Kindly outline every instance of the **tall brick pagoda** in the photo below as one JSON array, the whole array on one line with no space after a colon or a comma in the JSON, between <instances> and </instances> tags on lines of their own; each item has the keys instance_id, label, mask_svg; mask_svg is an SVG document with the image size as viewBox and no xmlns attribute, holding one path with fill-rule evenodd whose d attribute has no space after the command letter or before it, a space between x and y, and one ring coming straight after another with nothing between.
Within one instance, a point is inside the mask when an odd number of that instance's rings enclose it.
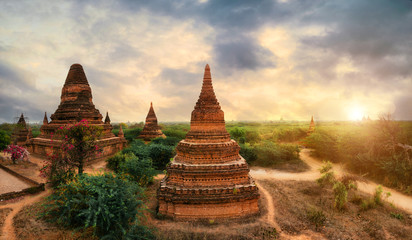
<instances>
[{"instance_id":1,"label":"tall brick pagoda","mask_svg":"<svg viewBox=\"0 0 412 240\"><path fill-rule=\"evenodd\" d=\"M165 136L162 132L158 124L157 118L153 108L153 106L152 101L151 103L148 114L147 115L144 127L142 131L138 137L146 141L149 141L154 138L161 137L165 137Z\"/></svg>"},{"instance_id":2,"label":"tall brick pagoda","mask_svg":"<svg viewBox=\"0 0 412 240\"><path fill-rule=\"evenodd\" d=\"M25 146L27 142L27 140L31 138L32 137L31 132L27 127L27 126L23 113L22 113L15 127L11 136L11 140L12 144L21 146Z\"/></svg>"},{"instance_id":3,"label":"tall brick pagoda","mask_svg":"<svg viewBox=\"0 0 412 240\"><path fill-rule=\"evenodd\" d=\"M315 128L315 124L313 116L312 116L309 128L307 132L309 134L313 132L314 132Z\"/></svg>"},{"instance_id":4,"label":"tall brick pagoda","mask_svg":"<svg viewBox=\"0 0 412 240\"><path fill-rule=\"evenodd\" d=\"M198 100L191 115L191 127L184 140L180 141L176 149L177 153L172 162L167 168L167 174L160 184L157 195L159 207L159 213L177 220L238 218L255 214L259 212L258 201L259 196L258 189L249 174L249 168L244 158L239 155L240 147L230 136L225 127L224 113L221 108L213 90L210 68L206 64L202 89Z\"/></svg>"},{"instance_id":5,"label":"tall brick pagoda","mask_svg":"<svg viewBox=\"0 0 412 240\"><path fill-rule=\"evenodd\" d=\"M51 152L52 148L60 148L59 136L55 132L61 127L68 124L74 124L84 119L91 125L99 126L104 130L97 143L103 148L103 153L99 155L99 159L114 154L125 146L126 142L125 138L116 137L112 132L113 127L110 123L110 119L107 112L105 123L102 120L102 116L99 111L95 107L92 100L92 92L82 66L79 64L73 64L70 68L66 80L62 89L60 104L54 114L50 116L51 121L49 123L45 112L43 123L40 129L40 135L36 138L31 139L31 147L28 149L33 153L44 155Z\"/></svg>"}]
</instances>

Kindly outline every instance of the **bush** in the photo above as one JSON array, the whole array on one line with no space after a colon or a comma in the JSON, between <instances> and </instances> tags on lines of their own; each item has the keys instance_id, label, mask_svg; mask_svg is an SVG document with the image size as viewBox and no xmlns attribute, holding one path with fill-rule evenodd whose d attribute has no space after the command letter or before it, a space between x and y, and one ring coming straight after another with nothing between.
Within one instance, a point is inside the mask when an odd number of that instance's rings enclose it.
<instances>
[{"instance_id":1,"label":"bush","mask_svg":"<svg viewBox=\"0 0 412 240\"><path fill-rule=\"evenodd\" d=\"M244 128L235 127L229 131L229 133L234 140L239 141L240 138L245 138L245 132Z\"/></svg>"},{"instance_id":2,"label":"bush","mask_svg":"<svg viewBox=\"0 0 412 240\"><path fill-rule=\"evenodd\" d=\"M315 225L317 232L319 229L319 227L323 226L326 221L326 217L323 211L321 210L317 210L317 209L313 207L306 211L308 220Z\"/></svg>"},{"instance_id":3,"label":"bush","mask_svg":"<svg viewBox=\"0 0 412 240\"><path fill-rule=\"evenodd\" d=\"M297 141L307 136L307 131L304 129L302 128L298 128L292 127L290 128L282 128L278 130L273 133L275 139L286 142L292 142Z\"/></svg>"},{"instance_id":4,"label":"bush","mask_svg":"<svg viewBox=\"0 0 412 240\"><path fill-rule=\"evenodd\" d=\"M45 206L45 211L43 216L48 218L48 220L55 222L67 227L71 227L85 230L92 229L94 235L100 238L113 239L123 239L131 236L140 237L137 239L154 239L152 233L146 228L142 226L135 226L139 224L139 217L143 217L143 189L137 185L124 179L117 177L107 172L106 174L98 176L90 176L86 174L80 175L77 180L64 184L60 185L52 195L48 197L48 202Z\"/></svg>"},{"instance_id":5,"label":"bush","mask_svg":"<svg viewBox=\"0 0 412 240\"><path fill-rule=\"evenodd\" d=\"M314 154L319 157L335 162L339 160L338 153L338 148L337 137L331 133L325 131L317 130L308 136L304 141L307 147L315 149L315 150Z\"/></svg>"},{"instance_id":6,"label":"bush","mask_svg":"<svg viewBox=\"0 0 412 240\"><path fill-rule=\"evenodd\" d=\"M119 172L119 168L120 164L125 162L127 154L131 154L133 153L128 153L118 152L113 156L106 159L107 165L106 165L107 167L115 172Z\"/></svg>"},{"instance_id":7,"label":"bush","mask_svg":"<svg viewBox=\"0 0 412 240\"><path fill-rule=\"evenodd\" d=\"M332 163L328 161L325 161L322 166L319 170L321 174L321 176L320 178L316 180L319 185L323 187L326 185L330 184L334 184L334 183L336 180L334 173L332 170Z\"/></svg>"},{"instance_id":8,"label":"bush","mask_svg":"<svg viewBox=\"0 0 412 240\"><path fill-rule=\"evenodd\" d=\"M166 130L161 131L168 137L174 137L178 139L179 139L179 141L184 139L187 133L187 131L173 129L170 129Z\"/></svg>"},{"instance_id":9,"label":"bush","mask_svg":"<svg viewBox=\"0 0 412 240\"><path fill-rule=\"evenodd\" d=\"M152 161L149 159L140 159L131 153L124 156L125 160L120 163L119 166L118 171L123 174L124 174L128 177L133 181L137 182L140 186L145 186L150 183L153 182L153 178L156 174L155 170L152 167Z\"/></svg>"},{"instance_id":10,"label":"bush","mask_svg":"<svg viewBox=\"0 0 412 240\"><path fill-rule=\"evenodd\" d=\"M341 210L346 206L347 200L348 191L346 187L342 182L338 181L336 181L333 187L333 190L335 198L334 206L338 209Z\"/></svg>"},{"instance_id":11,"label":"bush","mask_svg":"<svg viewBox=\"0 0 412 240\"><path fill-rule=\"evenodd\" d=\"M159 144L150 144L149 147L149 157L152 159L154 168L158 170L162 170L166 168L166 166L170 161L170 160L175 154L175 147L173 146L167 146Z\"/></svg>"},{"instance_id":12,"label":"bush","mask_svg":"<svg viewBox=\"0 0 412 240\"><path fill-rule=\"evenodd\" d=\"M297 145L287 144L278 144L266 141L262 144L256 145L253 149L257 156L255 164L264 167L272 167L285 162L295 161L299 160L299 148Z\"/></svg>"},{"instance_id":13,"label":"bush","mask_svg":"<svg viewBox=\"0 0 412 240\"><path fill-rule=\"evenodd\" d=\"M136 139L132 141L132 142L129 146L129 147L122 150L122 153L126 154L127 153L132 153L140 159L144 159L149 157L150 154L148 146L143 141L139 139Z\"/></svg>"},{"instance_id":14,"label":"bush","mask_svg":"<svg viewBox=\"0 0 412 240\"><path fill-rule=\"evenodd\" d=\"M137 138L140 134L140 133L142 130L142 128L131 128L127 129L123 129L125 139L129 142L131 142Z\"/></svg>"},{"instance_id":15,"label":"bush","mask_svg":"<svg viewBox=\"0 0 412 240\"><path fill-rule=\"evenodd\" d=\"M246 131L245 134L245 140L247 143L254 144L259 143L261 140L261 138L258 132L256 131Z\"/></svg>"},{"instance_id":16,"label":"bush","mask_svg":"<svg viewBox=\"0 0 412 240\"><path fill-rule=\"evenodd\" d=\"M256 154L254 149L247 144L240 144L241 149L240 150L239 154L246 160L248 164L250 164L255 161L256 161L257 157L257 154Z\"/></svg>"},{"instance_id":17,"label":"bush","mask_svg":"<svg viewBox=\"0 0 412 240\"><path fill-rule=\"evenodd\" d=\"M181 140L180 138L174 137L170 137L164 138L158 137L160 138L153 139L151 142L151 144L160 144L168 146L172 146L175 147Z\"/></svg>"},{"instance_id":18,"label":"bush","mask_svg":"<svg viewBox=\"0 0 412 240\"><path fill-rule=\"evenodd\" d=\"M0 151L1 151L7 148L7 147L10 143L11 142L10 140L10 136L6 131L2 130L0 130Z\"/></svg>"}]
</instances>

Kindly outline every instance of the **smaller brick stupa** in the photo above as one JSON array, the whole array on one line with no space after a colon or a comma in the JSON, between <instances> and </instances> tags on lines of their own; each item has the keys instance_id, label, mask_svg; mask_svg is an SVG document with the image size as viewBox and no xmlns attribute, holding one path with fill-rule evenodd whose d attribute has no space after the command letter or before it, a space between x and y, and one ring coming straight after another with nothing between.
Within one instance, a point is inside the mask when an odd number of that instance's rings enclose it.
<instances>
[{"instance_id":1,"label":"smaller brick stupa","mask_svg":"<svg viewBox=\"0 0 412 240\"><path fill-rule=\"evenodd\" d=\"M21 146L25 146L27 142L27 140L31 138L32 137L31 132L27 127L27 126L23 113L22 113L15 127L11 136L11 140L12 144Z\"/></svg>"},{"instance_id":2,"label":"smaller brick stupa","mask_svg":"<svg viewBox=\"0 0 412 240\"><path fill-rule=\"evenodd\" d=\"M167 167L167 173L161 182L158 191L158 213L177 220L186 220L239 218L257 214L259 210L258 204L259 194L258 189L249 174L249 167L245 160L239 153L240 147L230 136L225 127L224 114L214 93L209 65L206 64L201 93L192 113L190 129L185 139L179 142L176 148L176 155L171 163Z\"/></svg>"},{"instance_id":3,"label":"smaller brick stupa","mask_svg":"<svg viewBox=\"0 0 412 240\"><path fill-rule=\"evenodd\" d=\"M315 128L315 124L313 116L312 116L309 128L307 132L309 134L313 132L314 132Z\"/></svg>"},{"instance_id":4,"label":"smaller brick stupa","mask_svg":"<svg viewBox=\"0 0 412 240\"><path fill-rule=\"evenodd\" d=\"M55 149L60 147L60 143L59 136L55 133L59 128L69 124L74 124L82 120L86 120L91 125L102 127L102 133L98 141L99 146L103 149L103 153L97 157L101 158L115 154L118 151L125 147L126 143L126 139L123 137L116 137L112 132L113 127L110 123L110 119L107 112L105 122L102 121L102 116L93 103L91 89L85 74L83 68L80 64L73 64L70 68L66 80L62 89L60 104L54 114L50 116L51 121L49 123L46 112L45 114L43 124L40 129L40 135L36 138L31 139L29 151L36 154L46 155Z\"/></svg>"},{"instance_id":5,"label":"smaller brick stupa","mask_svg":"<svg viewBox=\"0 0 412 240\"><path fill-rule=\"evenodd\" d=\"M143 129L138 137L139 138L144 140L145 141L149 141L152 139L156 138L161 137L165 138L166 137L162 132L158 124L157 118L153 108L153 106L152 101L150 107L150 108L146 118L145 124Z\"/></svg>"}]
</instances>

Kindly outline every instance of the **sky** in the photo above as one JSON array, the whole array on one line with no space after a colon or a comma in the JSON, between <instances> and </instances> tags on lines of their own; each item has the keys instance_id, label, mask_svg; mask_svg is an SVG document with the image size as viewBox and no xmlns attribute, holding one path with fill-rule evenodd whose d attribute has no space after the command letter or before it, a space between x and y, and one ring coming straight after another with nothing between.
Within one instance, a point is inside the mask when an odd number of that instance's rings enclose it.
<instances>
[{"instance_id":1,"label":"sky","mask_svg":"<svg viewBox=\"0 0 412 240\"><path fill-rule=\"evenodd\" d=\"M391 113L396 120L412 120L412 0L238 0L183 0L179 1L159 0L143 1L133 0L71 1L1 0L0 5L0 122L14 122L22 112L30 123L41 122L45 111L50 116L60 103L60 94L70 66L79 62L83 67L92 90L94 104L104 116L108 110L112 122L143 122L152 101L159 122L188 121L200 92L205 64L210 65L215 93L225 114L225 121L265 121L288 120L309 121L312 115L318 120L358 120L365 116L375 120L383 113Z\"/></svg>"}]
</instances>

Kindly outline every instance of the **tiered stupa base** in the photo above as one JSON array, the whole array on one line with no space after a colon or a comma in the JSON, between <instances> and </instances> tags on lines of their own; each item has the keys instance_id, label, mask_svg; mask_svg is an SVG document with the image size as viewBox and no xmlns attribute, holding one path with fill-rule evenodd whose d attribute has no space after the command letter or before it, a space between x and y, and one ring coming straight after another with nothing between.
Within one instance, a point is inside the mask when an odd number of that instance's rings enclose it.
<instances>
[{"instance_id":1,"label":"tiered stupa base","mask_svg":"<svg viewBox=\"0 0 412 240\"><path fill-rule=\"evenodd\" d=\"M166 179L162 179L158 194L159 208L158 213L175 220L224 219L247 217L259 213L258 201L259 195L257 189L253 181L248 185L243 185L231 187L192 187L188 188L176 186L167 186Z\"/></svg>"}]
</instances>

